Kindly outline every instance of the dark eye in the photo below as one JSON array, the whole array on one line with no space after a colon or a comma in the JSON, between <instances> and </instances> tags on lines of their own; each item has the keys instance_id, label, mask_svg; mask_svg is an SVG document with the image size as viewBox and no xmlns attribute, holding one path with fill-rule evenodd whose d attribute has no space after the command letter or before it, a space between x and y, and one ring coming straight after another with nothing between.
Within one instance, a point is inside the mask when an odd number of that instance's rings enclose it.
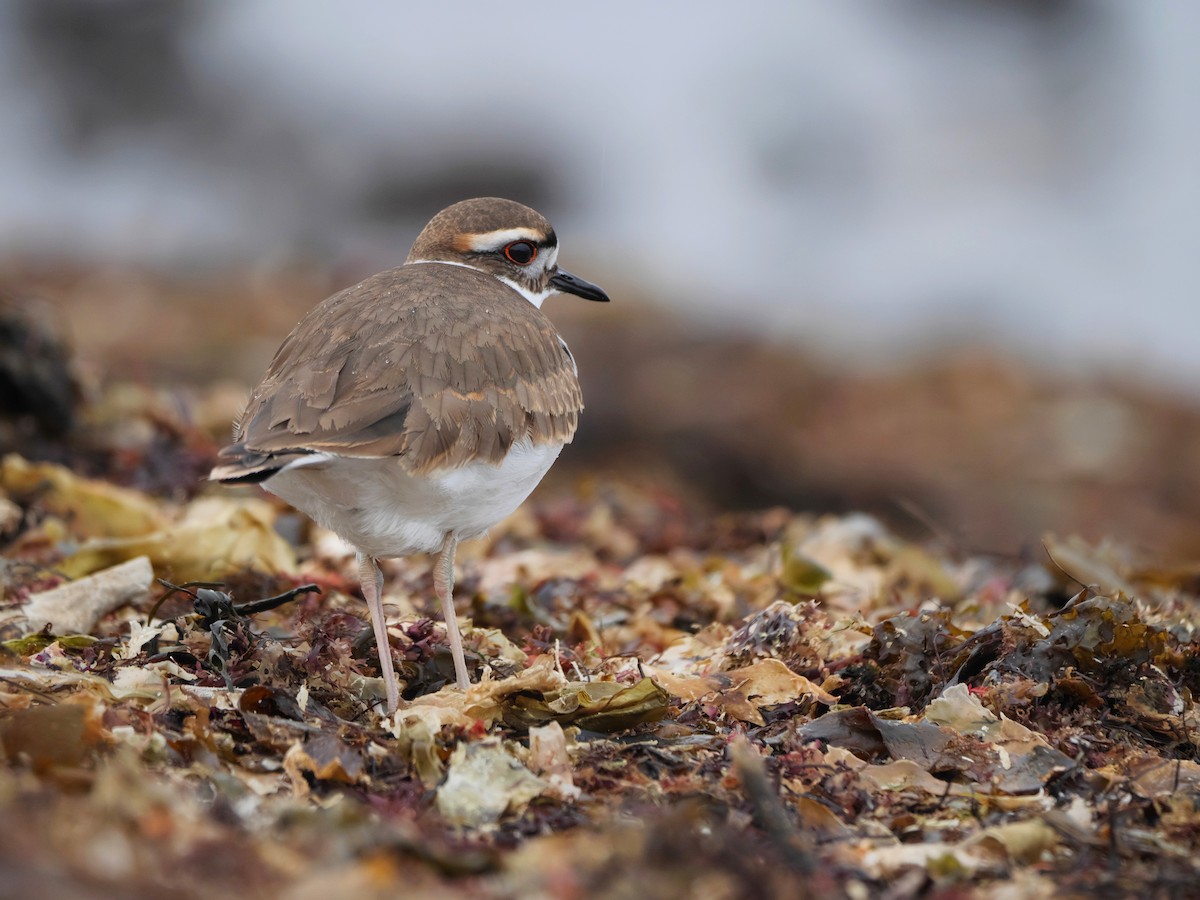
<instances>
[{"instance_id":1,"label":"dark eye","mask_svg":"<svg viewBox=\"0 0 1200 900\"><path fill-rule=\"evenodd\" d=\"M504 254L508 260L516 264L524 266L529 264L536 258L537 252L537 247L531 242L522 240L513 242L504 247Z\"/></svg>"}]
</instances>

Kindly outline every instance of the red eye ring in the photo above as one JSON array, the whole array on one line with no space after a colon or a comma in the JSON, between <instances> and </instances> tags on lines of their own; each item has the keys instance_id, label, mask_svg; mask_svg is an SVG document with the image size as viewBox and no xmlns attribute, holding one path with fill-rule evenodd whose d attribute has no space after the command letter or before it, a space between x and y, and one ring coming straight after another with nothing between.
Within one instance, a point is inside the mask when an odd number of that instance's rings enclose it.
<instances>
[{"instance_id":1,"label":"red eye ring","mask_svg":"<svg viewBox=\"0 0 1200 900\"><path fill-rule=\"evenodd\" d=\"M537 257L538 247L528 240L519 240L506 245L503 249L505 257L511 262L517 265L524 266L529 264Z\"/></svg>"}]
</instances>

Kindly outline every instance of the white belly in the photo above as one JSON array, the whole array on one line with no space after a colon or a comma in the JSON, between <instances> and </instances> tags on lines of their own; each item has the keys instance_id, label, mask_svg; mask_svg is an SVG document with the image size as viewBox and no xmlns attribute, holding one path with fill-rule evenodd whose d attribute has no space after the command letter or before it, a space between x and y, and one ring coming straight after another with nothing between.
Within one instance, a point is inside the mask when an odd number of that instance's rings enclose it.
<instances>
[{"instance_id":1,"label":"white belly","mask_svg":"<svg viewBox=\"0 0 1200 900\"><path fill-rule=\"evenodd\" d=\"M439 550L445 535L453 531L461 540L478 536L513 512L530 494L559 455L562 444L533 445L526 441L514 445L501 464L473 463L456 470L417 477L407 475L396 458L359 459L321 454L293 463L265 481L262 485L369 556L386 558Z\"/></svg>"}]
</instances>

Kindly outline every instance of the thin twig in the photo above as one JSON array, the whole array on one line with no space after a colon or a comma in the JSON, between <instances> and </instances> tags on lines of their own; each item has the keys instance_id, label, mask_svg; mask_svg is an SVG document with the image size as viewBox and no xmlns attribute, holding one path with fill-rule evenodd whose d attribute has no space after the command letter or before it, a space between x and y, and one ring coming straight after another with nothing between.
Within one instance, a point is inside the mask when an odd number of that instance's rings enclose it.
<instances>
[{"instance_id":1,"label":"thin twig","mask_svg":"<svg viewBox=\"0 0 1200 900\"><path fill-rule=\"evenodd\" d=\"M729 753L732 764L755 815L769 839L780 849L784 856L795 868L806 874L816 871L811 838L795 828L761 758L744 737L739 737L729 744Z\"/></svg>"}]
</instances>

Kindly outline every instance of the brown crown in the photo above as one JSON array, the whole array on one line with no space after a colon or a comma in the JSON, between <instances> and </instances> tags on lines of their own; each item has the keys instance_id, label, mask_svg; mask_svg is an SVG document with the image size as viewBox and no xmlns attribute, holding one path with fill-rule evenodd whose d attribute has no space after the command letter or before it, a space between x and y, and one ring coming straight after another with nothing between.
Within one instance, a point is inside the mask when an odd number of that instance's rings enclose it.
<instances>
[{"instance_id":1,"label":"brown crown","mask_svg":"<svg viewBox=\"0 0 1200 900\"><path fill-rule=\"evenodd\" d=\"M554 241L554 232L547 219L533 209L511 200L495 197L470 199L453 204L435 215L419 234L408 256L409 261L421 259L437 259L447 254L457 255L461 246L455 240L464 235L486 233L503 229L527 228L541 235L543 240Z\"/></svg>"}]
</instances>

